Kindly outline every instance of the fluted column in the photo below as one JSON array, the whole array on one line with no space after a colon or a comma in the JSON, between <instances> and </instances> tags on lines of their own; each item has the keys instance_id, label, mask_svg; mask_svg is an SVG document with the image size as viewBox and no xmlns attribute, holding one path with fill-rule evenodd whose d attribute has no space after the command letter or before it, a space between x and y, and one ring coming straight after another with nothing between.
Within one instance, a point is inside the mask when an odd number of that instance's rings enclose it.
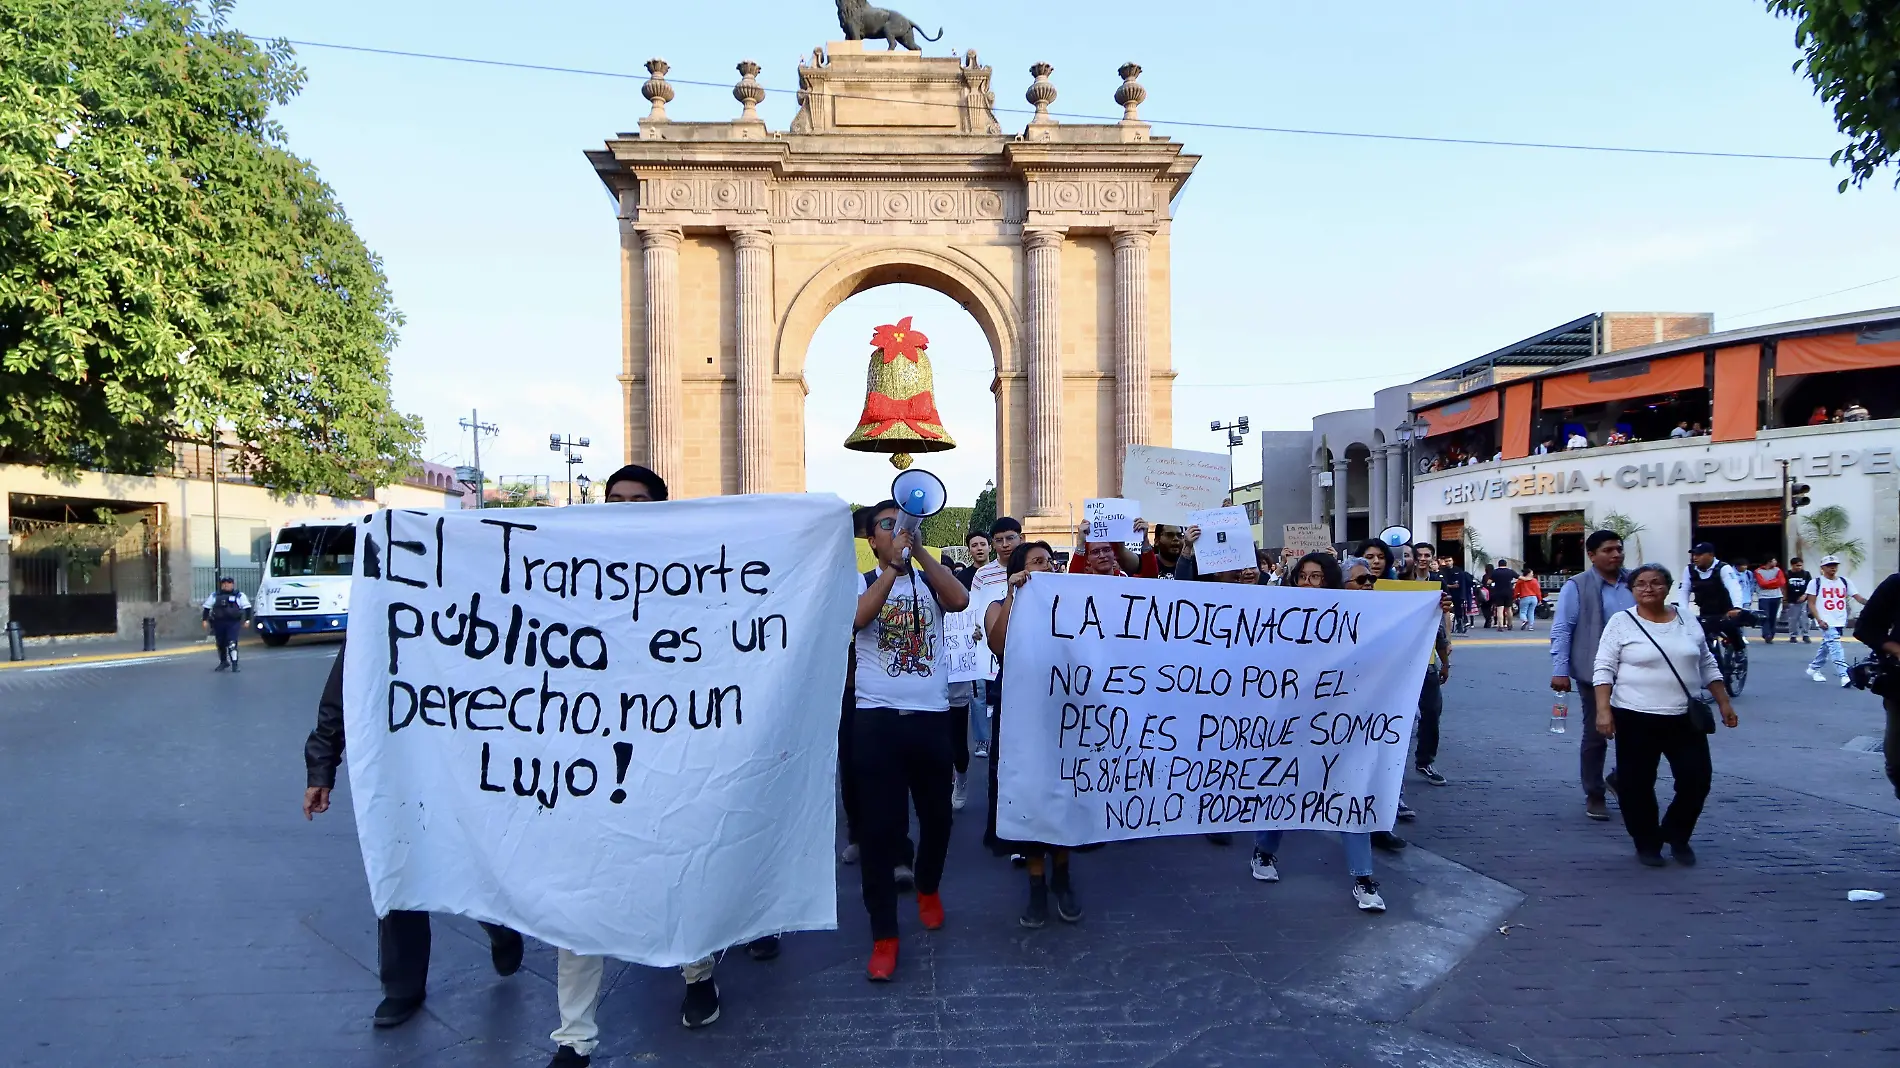
<instances>
[{"instance_id":1,"label":"fluted column","mask_svg":"<svg viewBox=\"0 0 1900 1068\"><path fill-rule=\"evenodd\" d=\"M769 343L771 327L771 239L768 233L748 228L730 231L735 253L736 344L738 369L737 398L739 493L763 493L769 490L770 434L770 362Z\"/></svg>"},{"instance_id":2,"label":"fluted column","mask_svg":"<svg viewBox=\"0 0 1900 1068\"><path fill-rule=\"evenodd\" d=\"M1116 232L1113 239L1114 261L1114 346L1116 362L1116 457L1117 471L1128 446L1149 443L1149 406L1148 313L1147 300L1149 233L1138 230Z\"/></svg>"},{"instance_id":3,"label":"fluted column","mask_svg":"<svg viewBox=\"0 0 1900 1068\"><path fill-rule=\"evenodd\" d=\"M1027 361L1029 424L1029 513L1043 517L1063 513L1061 454L1060 281L1062 232L1052 230L1025 230L1023 236L1025 255Z\"/></svg>"},{"instance_id":4,"label":"fluted column","mask_svg":"<svg viewBox=\"0 0 1900 1068\"><path fill-rule=\"evenodd\" d=\"M1349 461L1342 456L1333 459L1333 511L1334 541L1343 542L1348 540L1347 528L1349 499L1347 482L1349 469Z\"/></svg>"},{"instance_id":5,"label":"fluted column","mask_svg":"<svg viewBox=\"0 0 1900 1068\"><path fill-rule=\"evenodd\" d=\"M1324 521L1325 511L1324 488L1319 480L1323 467L1316 462L1309 466L1310 504L1310 523L1320 523Z\"/></svg>"},{"instance_id":6,"label":"fluted column","mask_svg":"<svg viewBox=\"0 0 1900 1068\"><path fill-rule=\"evenodd\" d=\"M648 461L657 473L677 485L684 474L682 442L683 424L681 371L678 348L679 281L678 250L682 235L678 229L651 228L640 230L644 259L645 325Z\"/></svg>"},{"instance_id":7,"label":"fluted column","mask_svg":"<svg viewBox=\"0 0 1900 1068\"><path fill-rule=\"evenodd\" d=\"M1385 488L1386 512L1389 524L1409 525L1405 512L1405 491L1412 473L1408 465L1408 450L1404 444L1388 444L1383 449L1389 455L1388 476Z\"/></svg>"},{"instance_id":8,"label":"fluted column","mask_svg":"<svg viewBox=\"0 0 1900 1068\"><path fill-rule=\"evenodd\" d=\"M1387 508L1386 492L1388 468L1384 447L1373 447L1369 455L1369 482L1368 487L1369 531L1374 534L1397 521L1386 517L1393 514Z\"/></svg>"}]
</instances>

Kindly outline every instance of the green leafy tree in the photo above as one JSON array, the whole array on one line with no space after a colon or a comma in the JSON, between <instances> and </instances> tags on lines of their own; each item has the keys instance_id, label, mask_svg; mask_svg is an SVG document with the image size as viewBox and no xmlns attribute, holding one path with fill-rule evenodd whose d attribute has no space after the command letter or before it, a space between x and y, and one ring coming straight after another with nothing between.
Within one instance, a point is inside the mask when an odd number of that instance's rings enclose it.
<instances>
[{"instance_id":1,"label":"green leafy tree","mask_svg":"<svg viewBox=\"0 0 1900 1068\"><path fill-rule=\"evenodd\" d=\"M1859 539L1849 537L1851 526L1849 514L1842 506L1830 505L1815 510L1800 517L1803 537L1819 555L1839 555L1849 571L1858 570L1866 560L1865 544Z\"/></svg>"},{"instance_id":2,"label":"green leafy tree","mask_svg":"<svg viewBox=\"0 0 1900 1068\"><path fill-rule=\"evenodd\" d=\"M232 0L0 0L0 461L136 472L164 467L172 437L205 438L219 428L240 443L235 466L278 491L361 494L410 468L421 424L392 410L387 361L400 320L381 268L311 164L290 153L269 108L290 101L305 80L286 43L260 44L227 26Z\"/></svg>"},{"instance_id":3,"label":"green leafy tree","mask_svg":"<svg viewBox=\"0 0 1900 1068\"><path fill-rule=\"evenodd\" d=\"M979 531L987 533L992 527L997 517L996 492L993 482L986 482L986 486L979 494L970 510L967 531Z\"/></svg>"},{"instance_id":4,"label":"green leafy tree","mask_svg":"<svg viewBox=\"0 0 1900 1068\"><path fill-rule=\"evenodd\" d=\"M1796 21L1796 41L1804 56L1793 65L1814 83L1817 95L1833 106L1836 126L1850 138L1849 144L1832 155L1834 165L1847 165L1850 177L1842 179L1838 188L1844 192L1850 184L1860 186L1891 160L1900 146L1900 8L1890 0L1766 0L1769 11Z\"/></svg>"},{"instance_id":5,"label":"green leafy tree","mask_svg":"<svg viewBox=\"0 0 1900 1068\"><path fill-rule=\"evenodd\" d=\"M922 520L921 529L924 545L936 547L964 547L973 509L965 507L948 507Z\"/></svg>"},{"instance_id":6,"label":"green leafy tree","mask_svg":"<svg viewBox=\"0 0 1900 1068\"><path fill-rule=\"evenodd\" d=\"M1612 531L1628 548L1626 555L1626 564L1632 564L1643 561L1640 534L1646 531L1646 526L1626 514L1614 510L1601 518L1601 528Z\"/></svg>"}]
</instances>

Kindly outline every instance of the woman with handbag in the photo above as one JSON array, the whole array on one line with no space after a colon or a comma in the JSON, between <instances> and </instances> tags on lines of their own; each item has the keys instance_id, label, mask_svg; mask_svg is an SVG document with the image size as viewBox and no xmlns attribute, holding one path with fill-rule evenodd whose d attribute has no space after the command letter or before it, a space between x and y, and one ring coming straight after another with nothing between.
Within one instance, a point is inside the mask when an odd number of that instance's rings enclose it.
<instances>
[{"instance_id":1,"label":"woman with handbag","mask_svg":"<svg viewBox=\"0 0 1900 1068\"><path fill-rule=\"evenodd\" d=\"M1598 732L1615 743L1618 769L1618 796L1625 825L1643 865L1663 866L1662 847L1667 844L1678 863L1692 866L1697 860L1689 841L1710 789L1712 768L1707 735L1714 732L1714 712L1686 683L1690 677L1711 694L1726 727L1739 724L1724 683L1698 623L1666 604L1674 579L1662 565L1646 564L1628 576L1636 607L1613 614L1605 625L1594 667ZM1677 788L1673 800L1659 822L1655 783L1660 758L1667 758Z\"/></svg>"}]
</instances>

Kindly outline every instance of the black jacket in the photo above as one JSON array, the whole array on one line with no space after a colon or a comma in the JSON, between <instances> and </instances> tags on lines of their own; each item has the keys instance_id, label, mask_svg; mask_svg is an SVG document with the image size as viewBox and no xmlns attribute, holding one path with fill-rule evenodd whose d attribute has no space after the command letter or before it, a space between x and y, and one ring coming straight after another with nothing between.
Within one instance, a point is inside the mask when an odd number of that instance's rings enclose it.
<instances>
[{"instance_id":1,"label":"black jacket","mask_svg":"<svg viewBox=\"0 0 1900 1068\"><path fill-rule=\"evenodd\" d=\"M1900 572L1882 581L1861 611L1853 633L1854 638L1871 651L1879 652L1884 642L1900 640Z\"/></svg>"},{"instance_id":2,"label":"black jacket","mask_svg":"<svg viewBox=\"0 0 1900 1068\"><path fill-rule=\"evenodd\" d=\"M342 761L344 750L343 676L346 642L339 649L324 687L318 706L316 725L308 737L305 748L307 786L330 788L335 786L337 768Z\"/></svg>"}]
</instances>

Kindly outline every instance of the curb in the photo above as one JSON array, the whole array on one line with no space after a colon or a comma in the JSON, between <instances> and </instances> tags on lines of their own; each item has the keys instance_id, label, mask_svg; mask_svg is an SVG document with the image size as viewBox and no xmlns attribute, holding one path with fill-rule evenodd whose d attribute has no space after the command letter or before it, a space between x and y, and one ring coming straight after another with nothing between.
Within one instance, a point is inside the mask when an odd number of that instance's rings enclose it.
<instances>
[{"instance_id":1,"label":"curb","mask_svg":"<svg viewBox=\"0 0 1900 1068\"><path fill-rule=\"evenodd\" d=\"M14 662L0 662L0 671L15 670L131 660L138 660L215 652L215 646L207 645L181 646L147 652L129 652L94 654L59 658L31 659Z\"/></svg>"}]
</instances>

